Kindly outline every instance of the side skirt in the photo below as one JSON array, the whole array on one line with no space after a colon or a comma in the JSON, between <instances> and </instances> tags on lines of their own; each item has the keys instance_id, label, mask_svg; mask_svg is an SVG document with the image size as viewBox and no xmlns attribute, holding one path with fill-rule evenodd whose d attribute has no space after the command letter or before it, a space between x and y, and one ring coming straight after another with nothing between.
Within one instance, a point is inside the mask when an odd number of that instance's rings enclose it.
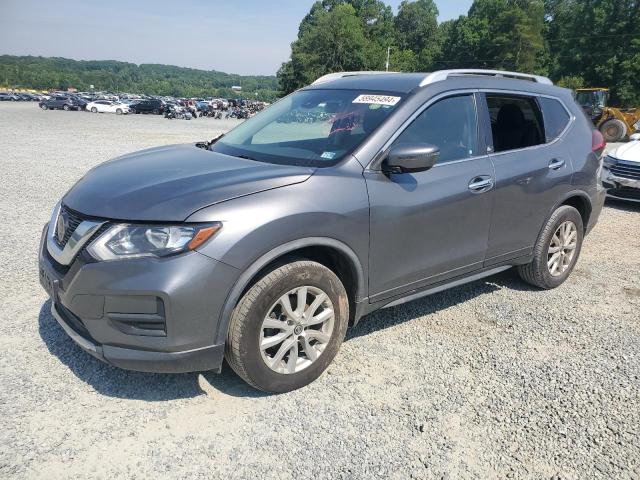
<instances>
[{"instance_id":1,"label":"side skirt","mask_svg":"<svg viewBox=\"0 0 640 480\"><path fill-rule=\"evenodd\" d=\"M395 299L390 299L374 304L369 304L368 299L364 299L356 305L356 315L354 324L357 325L361 318L368 314L380 309L401 305L408 302L465 284L493 275L512 268L512 265L504 265L480 271L475 274L437 284L423 290L409 292L403 296Z\"/></svg>"}]
</instances>

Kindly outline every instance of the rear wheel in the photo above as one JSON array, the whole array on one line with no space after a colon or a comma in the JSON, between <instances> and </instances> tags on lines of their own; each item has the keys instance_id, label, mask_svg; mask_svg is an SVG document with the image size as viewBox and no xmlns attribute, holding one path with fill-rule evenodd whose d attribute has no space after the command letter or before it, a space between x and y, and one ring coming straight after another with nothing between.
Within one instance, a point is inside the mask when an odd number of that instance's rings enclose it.
<instances>
[{"instance_id":1,"label":"rear wheel","mask_svg":"<svg viewBox=\"0 0 640 480\"><path fill-rule=\"evenodd\" d=\"M117 110L116 108L116 114L118 115L122 115L123 112L122 109L118 108Z\"/></svg>"},{"instance_id":2,"label":"rear wheel","mask_svg":"<svg viewBox=\"0 0 640 480\"><path fill-rule=\"evenodd\" d=\"M155 109L151 112L155 115L158 115L160 113L158 109Z\"/></svg>"},{"instance_id":3,"label":"rear wheel","mask_svg":"<svg viewBox=\"0 0 640 480\"><path fill-rule=\"evenodd\" d=\"M45 105L41 105L41 109L46 111L47 109L48 111L48 107Z\"/></svg>"},{"instance_id":4,"label":"rear wheel","mask_svg":"<svg viewBox=\"0 0 640 480\"><path fill-rule=\"evenodd\" d=\"M604 137L607 142L619 142L623 140L626 135L626 125L621 120L617 119L610 119L605 122L600 126L600 130Z\"/></svg>"},{"instance_id":5,"label":"rear wheel","mask_svg":"<svg viewBox=\"0 0 640 480\"><path fill-rule=\"evenodd\" d=\"M291 391L307 385L319 377L335 357L344 338L349 318L347 294L341 282L333 272L319 263L308 261L296 261L272 270L255 283L241 299L232 314L224 355L232 369L249 384L263 391L277 393Z\"/></svg>"},{"instance_id":6,"label":"rear wheel","mask_svg":"<svg viewBox=\"0 0 640 480\"><path fill-rule=\"evenodd\" d=\"M518 273L523 280L530 284L543 289L554 289L563 283L571 273L576 263L580 253L584 234L584 229L581 214L572 206L560 206L552 215L545 226L534 248L534 257L531 263L518 267Z\"/></svg>"},{"instance_id":7,"label":"rear wheel","mask_svg":"<svg viewBox=\"0 0 640 480\"><path fill-rule=\"evenodd\" d=\"M92 113L97 113L98 111L96 107L92 107L91 110Z\"/></svg>"}]
</instances>

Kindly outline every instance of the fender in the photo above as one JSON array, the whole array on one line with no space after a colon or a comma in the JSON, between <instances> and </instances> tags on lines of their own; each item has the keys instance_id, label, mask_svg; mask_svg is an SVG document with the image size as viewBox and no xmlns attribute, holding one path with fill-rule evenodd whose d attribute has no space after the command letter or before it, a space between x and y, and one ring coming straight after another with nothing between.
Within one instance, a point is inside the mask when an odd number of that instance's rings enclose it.
<instances>
[{"instance_id":1,"label":"fender","mask_svg":"<svg viewBox=\"0 0 640 480\"><path fill-rule=\"evenodd\" d=\"M572 197L578 196L586 201L589 209L589 216L592 211L592 204L591 199L587 193L582 190L572 190L567 192L561 197L559 201L555 203L549 211L542 224L539 230L539 234L536 238L536 242L554 211L567 201L566 200ZM588 226L587 224L583 225L586 231Z\"/></svg>"},{"instance_id":2,"label":"fender","mask_svg":"<svg viewBox=\"0 0 640 480\"><path fill-rule=\"evenodd\" d=\"M214 343L218 345L226 343L226 337L232 312L244 291L252 279L257 273L274 260L288 253L305 247L322 246L334 248L347 256L355 270L357 283L356 290L356 302L366 296L365 291L366 287L364 271L361 262L353 250L341 241L327 237L309 237L292 241L279 246L266 253L244 270L228 294L218 320Z\"/></svg>"},{"instance_id":3,"label":"fender","mask_svg":"<svg viewBox=\"0 0 640 480\"><path fill-rule=\"evenodd\" d=\"M566 192L548 213L547 217L545 220L545 225L548 220L554 211L560 206L565 203L567 199L578 196L585 200L588 206L589 210L589 215L592 210L592 202L590 197L585 191L581 190L571 190L573 191ZM585 223L585 228L587 226Z\"/></svg>"}]
</instances>

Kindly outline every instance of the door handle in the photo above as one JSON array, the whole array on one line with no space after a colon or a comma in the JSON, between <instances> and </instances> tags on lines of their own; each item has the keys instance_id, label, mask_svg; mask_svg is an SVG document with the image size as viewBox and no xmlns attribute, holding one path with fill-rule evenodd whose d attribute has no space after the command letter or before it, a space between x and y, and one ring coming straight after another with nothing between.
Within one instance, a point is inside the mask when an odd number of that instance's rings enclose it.
<instances>
[{"instance_id":1,"label":"door handle","mask_svg":"<svg viewBox=\"0 0 640 480\"><path fill-rule=\"evenodd\" d=\"M549 169L553 170L557 170L561 168L565 165L565 161L562 159L554 159L549 162L548 167Z\"/></svg>"},{"instance_id":2,"label":"door handle","mask_svg":"<svg viewBox=\"0 0 640 480\"><path fill-rule=\"evenodd\" d=\"M479 176L473 178L468 185L469 190L473 193L482 193L488 191L493 187L494 183L492 178L488 176Z\"/></svg>"}]
</instances>

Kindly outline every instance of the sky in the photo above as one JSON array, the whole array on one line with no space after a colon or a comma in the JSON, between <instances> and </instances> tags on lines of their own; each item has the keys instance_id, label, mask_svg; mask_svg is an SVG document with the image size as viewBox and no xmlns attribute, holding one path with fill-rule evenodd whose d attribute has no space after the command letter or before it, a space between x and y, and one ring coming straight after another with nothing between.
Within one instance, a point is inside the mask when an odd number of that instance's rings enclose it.
<instances>
[{"instance_id":1,"label":"sky","mask_svg":"<svg viewBox=\"0 0 640 480\"><path fill-rule=\"evenodd\" d=\"M54 56L85 60L117 60L135 63L158 63L231 73L273 75L290 54L290 44L296 37L299 24L315 0L50 0L2 0L0 19L0 54ZM440 13L440 22L467 13L473 0L436 0ZM385 0L396 12L401 0Z\"/></svg>"}]
</instances>

